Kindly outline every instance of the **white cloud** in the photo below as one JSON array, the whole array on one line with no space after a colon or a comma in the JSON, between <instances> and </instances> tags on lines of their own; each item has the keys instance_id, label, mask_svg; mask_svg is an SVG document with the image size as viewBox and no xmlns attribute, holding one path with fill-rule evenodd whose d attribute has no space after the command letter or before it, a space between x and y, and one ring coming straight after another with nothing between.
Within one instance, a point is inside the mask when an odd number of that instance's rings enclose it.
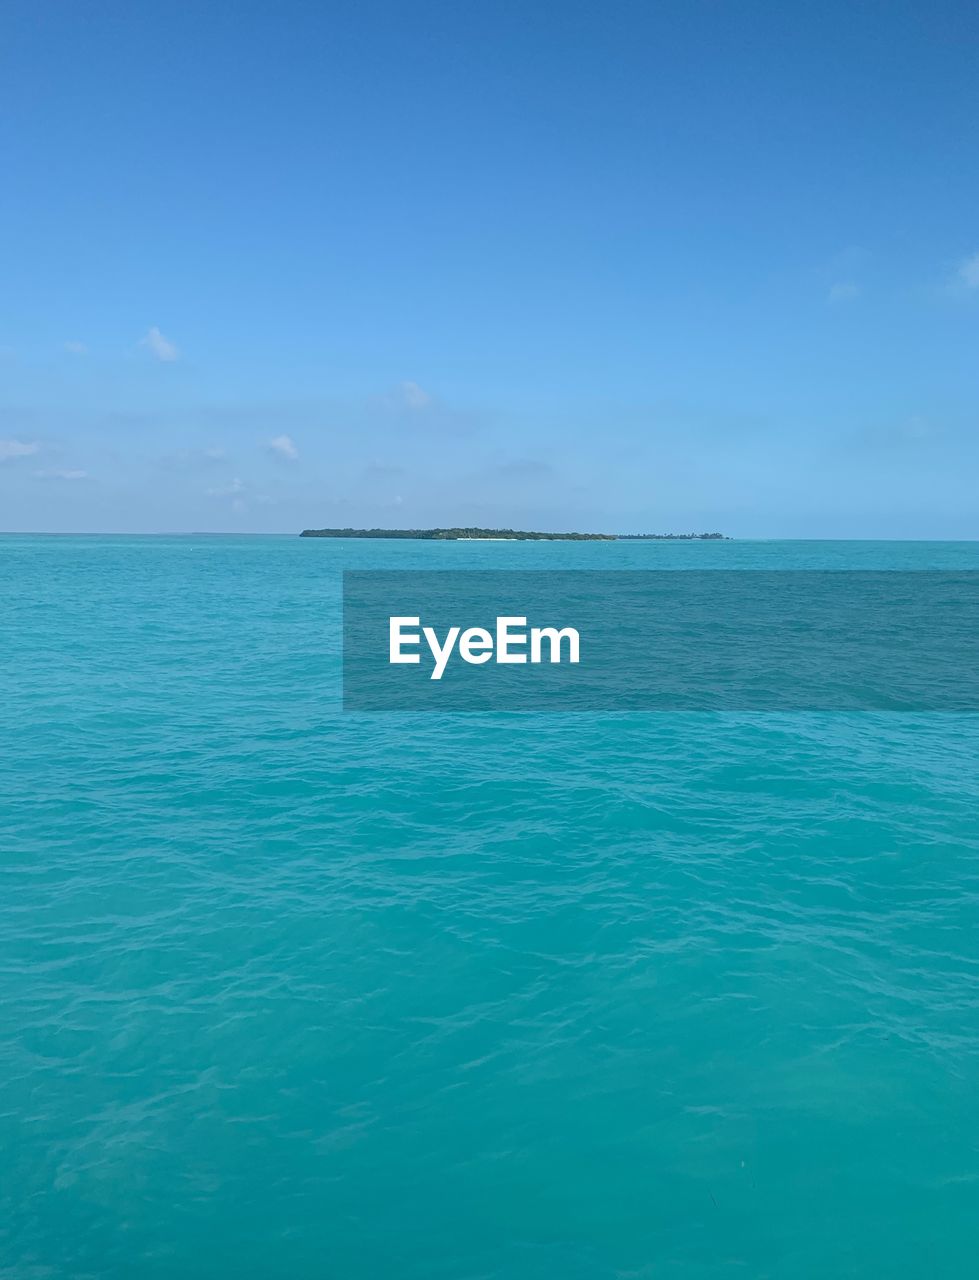
<instances>
[{"instance_id":1,"label":"white cloud","mask_svg":"<svg viewBox=\"0 0 979 1280\"><path fill-rule=\"evenodd\" d=\"M240 478L235 477L228 485L224 486L208 488L206 492L209 496L218 497L232 497L245 491L245 486Z\"/></svg>"},{"instance_id":2,"label":"white cloud","mask_svg":"<svg viewBox=\"0 0 979 1280\"><path fill-rule=\"evenodd\" d=\"M979 289L979 251L962 262L957 269L957 279L959 283L969 289Z\"/></svg>"},{"instance_id":3,"label":"white cloud","mask_svg":"<svg viewBox=\"0 0 979 1280\"><path fill-rule=\"evenodd\" d=\"M71 469L57 469L53 470L38 470L34 472L34 476L40 479L44 479L68 481L77 481L89 478L89 473L83 470Z\"/></svg>"},{"instance_id":4,"label":"white cloud","mask_svg":"<svg viewBox=\"0 0 979 1280\"><path fill-rule=\"evenodd\" d=\"M7 440L0 440L0 462L6 461L17 458L35 455L40 451L40 445L35 442L26 442L11 439Z\"/></svg>"},{"instance_id":5,"label":"white cloud","mask_svg":"<svg viewBox=\"0 0 979 1280\"><path fill-rule=\"evenodd\" d=\"M155 358L162 362L173 362L179 358L179 351L175 344L166 338L157 327L152 326L138 344L148 349Z\"/></svg>"},{"instance_id":6,"label":"white cloud","mask_svg":"<svg viewBox=\"0 0 979 1280\"><path fill-rule=\"evenodd\" d=\"M401 382L383 395L375 402L389 411L419 413L437 408L437 398L416 382L408 380Z\"/></svg>"},{"instance_id":7,"label":"white cloud","mask_svg":"<svg viewBox=\"0 0 979 1280\"><path fill-rule=\"evenodd\" d=\"M412 381L403 381L398 389L401 402L406 407L413 410L420 410L429 407L432 402L432 396L416 383Z\"/></svg>"},{"instance_id":8,"label":"white cloud","mask_svg":"<svg viewBox=\"0 0 979 1280\"><path fill-rule=\"evenodd\" d=\"M860 292L859 287L851 281L840 281L833 284L829 291L828 300L833 303L843 302L852 300L858 296Z\"/></svg>"},{"instance_id":9,"label":"white cloud","mask_svg":"<svg viewBox=\"0 0 979 1280\"><path fill-rule=\"evenodd\" d=\"M293 440L287 435L283 434L273 438L268 443L268 447L271 452L288 461L296 461L299 457L299 452Z\"/></svg>"},{"instance_id":10,"label":"white cloud","mask_svg":"<svg viewBox=\"0 0 979 1280\"><path fill-rule=\"evenodd\" d=\"M160 456L156 460L157 465L166 469L187 472L217 469L230 460L225 450L219 447L180 449L170 454Z\"/></svg>"},{"instance_id":11,"label":"white cloud","mask_svg":"<svg viewBox=\"0 0 979 1280\"><path fill-rule=\"evenodd\" d=\"M88 348L85 343L78 341L65 341L64 348L66 352L77 355L82 355L87 354Z\"/></svg>"},{"instance_id":12,"label":"white cloud","mask_svg":"<svg viewBox=\"0 0 979 1280\"><path fill-rule=\"evenodd\" d=\"M415 428L469 431L482 420L482 415L447 404L437 393L429 391L415 381L403 381L366 402L368 411L382 413L391 421L398 421L402 426Z\"/></svg>"}]
</instances>

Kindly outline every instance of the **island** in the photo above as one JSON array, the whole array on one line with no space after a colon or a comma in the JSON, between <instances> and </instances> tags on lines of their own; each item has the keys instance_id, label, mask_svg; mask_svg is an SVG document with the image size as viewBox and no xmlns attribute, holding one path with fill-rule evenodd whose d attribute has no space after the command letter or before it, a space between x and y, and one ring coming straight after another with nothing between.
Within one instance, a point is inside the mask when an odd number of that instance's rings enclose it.
<instances>
[{"instance_id":1,"label":"island","mask_svg":"<svg viewBox=\"0 0 979 1280\"><path fill-rule=\"evenodd\" d=\"M304 529L299 536L307 538L445 540L533 541L605 541L628 540L683 541L725 539L725 535L718 533L660 534L640 534L562 533L472 527L468 528L396 529L366 529L344 528Z\"/></svg>"},{"instance_id":2,"label":"island","mask_svg":"<svg viewBox=\"0 0 979 1280\"><path fill-rule=\"evenodd\" d=\"M301 532L300 537L382 539L449 540L543 540L602 541L615 540L615 535L586 533L558 533L472 527L468 528L399 529L306 529Z\"/></svg>"}]
</instances>

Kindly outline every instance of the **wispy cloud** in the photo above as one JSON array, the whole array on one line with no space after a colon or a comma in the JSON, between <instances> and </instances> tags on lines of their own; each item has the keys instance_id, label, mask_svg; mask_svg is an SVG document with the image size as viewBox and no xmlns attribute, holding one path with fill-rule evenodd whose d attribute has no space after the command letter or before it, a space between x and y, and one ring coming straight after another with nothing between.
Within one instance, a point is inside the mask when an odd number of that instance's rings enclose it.
<instances>
[{"instance_id":1,"label":"wispy cloud","mask_svg":"<svg viewBox=\"0 0 979 1280\"><path fill-rule=\"evenodd\" d=\"M554 474L554 468L549 462L535 458L513 458L500 463L493 468L489 473L492 478L497 479L535 482L551 478Z\"/></svg>"},{"instance_id":2,"label":"wispy cloud","mask_svg":"<svg viewBox=\"0 0 979 1280\"><path fill-rule=\"evenodd\" d=\"M403 381L381 398L381 403L389 409L418 413L431 408L436 404L435 397L414 381Z\"/></svg>"},{"instance_id":3,"label":"wispy cloud","mask_svg":"<svg viewBox=\"0 0 979 1280\"><path fill-rule=\"evenodd\" d=\"M77 469L54 469L52 470L37 470L33 473L36 478L44 480L78 481L90 478L88 471Z\"/></svg>"},{"instance_id":4,"label":"wispy cloud","mask_svg":"<svg viewBox=\"0 0 979 1280\"><path fill-rule=\"evenodd\" d=\"M395 478L405 475L405 469L402 465L379 462L372 462L365 467L363 474L364 478L371 481Z\"/></svg>"},{"instance_id":5,"label":"wispy cloud","mask_svg":"<svg viewBox=\"0 0 979 1280\"><path fill-rule=\"evenodd\" d=\"M364 407L368 413L379 412L389 421L420 428L441 430L452 429L459 431L469 430L479 422L480 415L448 405L440 396L413 381L404 381L385 393L370 399Z\"/></svg>"},{"instance_id":6,"label":"wispy cloud","mask_svg":"<svg viewBox=\"0 0 979 1280\"><path fill-rule=\"evenodd\" d=\"M850 438L850 442L859 448L868 447L875 449L897 450L907 448L933 447L935 440L942 434L939 428L925 417L918 415L913 415L905 419L870 424L856 431Z\"/></svg>"},{"instance_id":7,"label":"wispy cloud","mask_svg":"<svg viewBox=\"0 0 979 1280\"><path fill-rule=\"evenodd\" d=\"M858 285L851 281L837 281L831 287L828 294L828 301L832 303L841 303L854 300L861 293Z\"/></svg>"},{"instance_id":8,"label":"wispy cloud","mask_svg":"<svg viewBox=\"0 0 979 1280\"><path fill-rule=\"evenodd\" d=\"M140 346L144 347L158 360L162 362L173 362L179 358L179 350L175 344L165 337L157 327L153 325L140 341Z\"/></svg>"},{"instance_id":9,"label":"wispy cloud","mask_svg":"<svg viewBox=\"0 0 979 1280\"><path fill-rule=\"evenodd\" d=\"M979 289L979 251L960 262L956 272L956 282L970 290Z\"/></svg>"},{"instance_id":10,"label":"wispy cloud","mask_svg":"<svg viewBox=\"0 0 979 1280\"><path fill-rule=\"evenodd\" d=\"M283 434L270 439L268 443L268 448L270 452L287 461L297 461L299 457L299 451L290 436Z\"/></svg>"},{"instance_id":11,"label":"wispy cloud","mask_svg":"<svg viewBox=\"0 0 979 1280\"><path fill-rule=\"evenodd\" d=\"M35 442L24 442L14 439L0 440L0 463L13 459L35 455L40 451L40 445Z\"/></svg>"},{"instance_id":12,"label":"wispy cloud","mask_svg":"<svg viewBox=\"0 0 979 1280\"><path fill-rule=\"evenodd\" d=\"M210 496L223 498L238 495L244 492L245 488L243 481L239 478L235 477L227 485L208 488L205 492Z\"/></svg>"},{"instance_id":13,"label":"wispy cloud","mask_svg":"<svg viewBox=\"0 0 979 1280\"><path fill-rule=\"evenodd\" d=\"M399 390L404 404L408 409L419 410L429 407L432 402L432 396L414 381L406 381L401 384Z\"/></svg>"},{"instance_id":14,"label":"wispy cloud","mask_svg":"<svg viewBox=\"0 0 979 1280\"><path fill-rule=\"evenodd\" d=\"M236 513L244 513L247 509L247 504L243 496L246 491L246 486L240 478L234 477L228 485L212 487L206 490L208 496L226 500L230 499L230 509Z\"/></svg>"},{"instance_id":15,"label":"wispy cloud","mask_svg":"<svg viewBox=\"0 0 979 1280\"><path fill-rule=\"evenodd\" d=\"M79 355L87 354L88 348L85 343L78 341L66 341L64 344L64 350L70 354Z\"/></svg>"},{"instance_id":16,"label":"wispy cloud","mask_svg":"<svg viewBox=\"0 0 979 1280\"><path fill-rule=\"evenodd\" d=\"M190 472L216 468L230 461L228 455L224 449L217 447L209 447L201 449L182 449L157 459L157 465L169 470Z\"/></svg>"}]
</instances>

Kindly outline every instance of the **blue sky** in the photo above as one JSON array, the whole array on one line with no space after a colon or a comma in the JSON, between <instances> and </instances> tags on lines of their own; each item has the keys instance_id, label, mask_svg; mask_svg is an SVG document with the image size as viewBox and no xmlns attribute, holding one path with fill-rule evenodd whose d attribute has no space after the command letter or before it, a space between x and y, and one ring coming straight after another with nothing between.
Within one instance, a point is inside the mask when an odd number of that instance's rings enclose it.
<instances>
[{"instance_id":1,"label":"blue sky","mask_svg":"<svg viewBox=\"0 0 979 1280\"><path fill-rule=\"evenodd\" d=\"M486 524L604 530L719 529L738 536L979 537L979 14L968 4L447 3L86 5L7 2L0 24L0 127L4 178L0 217L0 529L295 531L307 525Z\"/></svg>"}]
</instances>

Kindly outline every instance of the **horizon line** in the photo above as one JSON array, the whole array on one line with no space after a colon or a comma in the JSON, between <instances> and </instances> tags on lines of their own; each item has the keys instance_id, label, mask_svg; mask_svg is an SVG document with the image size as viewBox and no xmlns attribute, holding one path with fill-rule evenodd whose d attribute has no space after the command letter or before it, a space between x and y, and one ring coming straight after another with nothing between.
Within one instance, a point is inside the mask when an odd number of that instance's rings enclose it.
<instances>
[{"instance_id":1,"label":"horizon line","mask_svg":"<svg viewBox=\"0 0 979 1280\"><path fill-rule=\"evenodd\" d=\"M640 535L615 533L605 536L611 540L641 541L645 536L649 541L706 542L713 544L723 541L754 542L897 542L920 543L978 543L979 537L905 537L889 535L852 537L793 536L761 535L751 536L725 535L723 539L689 538L664 535ZM235 537L300 538L301 531L173 530L137 531L131 530L64 531L42 530L0 530L0 537ZM334 537L320 541L365 541L354 537L348 539ZM472 539L472 541L490 541L493 539Z\"/></svg>"}]
</instances>

